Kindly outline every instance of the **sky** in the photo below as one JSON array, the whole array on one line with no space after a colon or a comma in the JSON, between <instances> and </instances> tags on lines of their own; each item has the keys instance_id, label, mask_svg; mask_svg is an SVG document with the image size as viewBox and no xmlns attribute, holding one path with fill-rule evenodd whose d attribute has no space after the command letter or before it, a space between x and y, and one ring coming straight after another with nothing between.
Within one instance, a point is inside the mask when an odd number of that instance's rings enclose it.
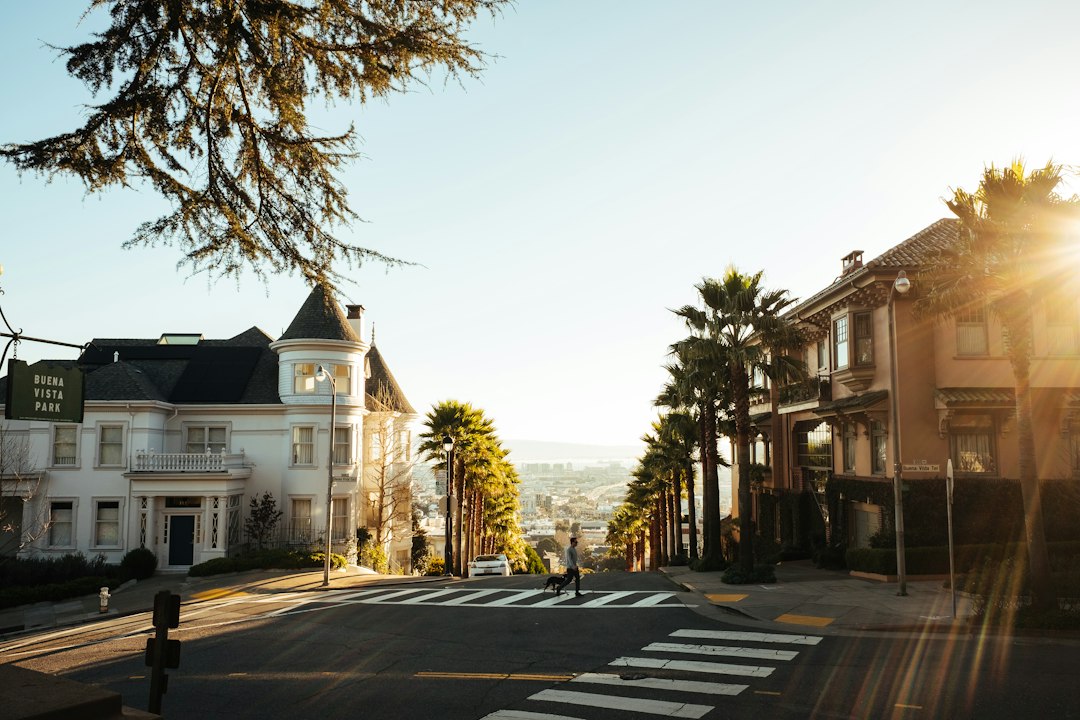
<instances>
[{"instance_id":1,"label":"sky","mask_svg":"<svg viewBox=\"0 0 1080 720\"><path fill-rule=\"evenodd\" d=\"M750 3L679 0L522 0L493 19L485 16L470 29L469 39L492 57L480 79L415 87L407 94L363 105L343 104L319 115L328 132L356 123L363 156L342 174L353 207L364 220L341 233L346 240L417 264L389 270L375 263L348 269L343 302L363 304L379 349L410 401L422 415L443 399L469 402L489 415L503 439L634 446L658 416L653 401L665 382L668 346L688 333L671 309L696 302L695 284L733 265L744 272L765 271L765 285L806 299L839 276L842 256L861 249L867 261L949 213L942 200L955 188L975 189L984 166L1023 157L1030 166L1080 164L1080 100L1074 75L1080 66L1080 4L1055 1L870 3L851 0ZM214 280L179 267L178 248L120 249L140 223L163 214L163 202L147 190L114 188L88 197L78 181L23 175L0 163L0 308L11 328L27 336L80 344L94 337L156 337L165 332L194 332L225 339L256 325L276 340L311 291L298 276ZM85 0L26 3L5 1L0 36L0 143L31 141L78 127L89 96L47 46L82 43L93 26L79 23ZM16 348L21 361L76 357L77 350L24 341Z\"/></svg>"}]
</instances>

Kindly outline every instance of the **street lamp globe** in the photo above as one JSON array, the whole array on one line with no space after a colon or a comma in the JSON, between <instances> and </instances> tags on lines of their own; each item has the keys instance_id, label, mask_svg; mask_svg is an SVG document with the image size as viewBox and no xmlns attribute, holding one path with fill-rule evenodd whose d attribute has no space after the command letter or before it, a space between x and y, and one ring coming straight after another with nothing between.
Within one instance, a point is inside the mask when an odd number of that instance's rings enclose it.
<instances>
[{"instance_id":1,"label":"street lamp globe","mask_svg":"<svg viewBox=\"0 0 1080 720\"><path fill-rule=\"evenodd\" d=\"M452 451L454 444L454 440L449 434L445 434L442 439L442 443L444 451L448 453Z\"/></svg>"},{"instance_id":2,"label":"street lamp globe","mask_svg":"<svg viewBox=\"0 0 1080 720\"><path fill-rule=\"evenodd\" d=\"M896 292L902 295L906 294L910 289L912 284L910 280L907 276L905 270L899 270L895 279L893 286Z\"/></svg>"}]
</instances>

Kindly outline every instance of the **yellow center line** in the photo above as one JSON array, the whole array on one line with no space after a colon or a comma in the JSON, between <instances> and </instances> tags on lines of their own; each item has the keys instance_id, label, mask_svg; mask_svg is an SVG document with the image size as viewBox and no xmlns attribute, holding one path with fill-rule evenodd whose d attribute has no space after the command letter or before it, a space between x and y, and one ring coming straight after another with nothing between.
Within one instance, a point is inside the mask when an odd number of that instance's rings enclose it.
<instances>
[{"instance_id":1,"label":"yellow center line","mask_svg":"<svg viewBox=\"0 0 1080 720\"><path fill-rule=\"evenodd\" d=\"M240 596L248 594L245 592L229 588L214 589L192 594L192 599L202 601L218 599L230 596Z\"/></svg>"},{"instance_id":2,"label":"yellow center line","mask_svg":"<svg viewBox=\"0 0 1080 720\"><path fill-rule=\"evenodd\" d=\"M711 602L715 603L734 602L738 602L749 596L746 594L706 594L705 597Z\"/></svg>"},{"instance_id":3,"label":"yellow center line","mask_svg":"<svg viewBox=\"0 0 1080 720\"><path fill-rule=\"evenodd\" d=\"M552 674L476 673L444 672L416 672L415 677L421 678L444 679L487 679L510 680L541 681L568 681L574 678L575 674L564 674L558 675Z\"/></svg>"},{"instance_id":4,"label":"yellow center line","mask_svg":"<svg viewBox=\"0 0 1080 720\"><path fill-rule=\"evenodd\" d=\"M781 692L772 691L754 690L754 694L762 695L777 696L781 696Z\"/></svg>"},{"instance_id":5,"label":"yellow center line","mask_svg":"<svg viewBox=\"0 0 1080 720\"><path fill-rule=\"evenodd\" d=\"M895 703L894 707L902 709L907 709L922 710L924 706L918 705L914 705L899 703Z\"/></svg>"}]
</instances>

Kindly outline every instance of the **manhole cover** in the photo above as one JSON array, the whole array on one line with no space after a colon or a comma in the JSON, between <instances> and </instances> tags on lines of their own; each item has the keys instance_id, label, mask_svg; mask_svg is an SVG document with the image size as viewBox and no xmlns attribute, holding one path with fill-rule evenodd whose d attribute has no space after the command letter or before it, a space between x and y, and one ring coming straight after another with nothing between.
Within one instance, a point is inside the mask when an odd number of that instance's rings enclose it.
<instances>
[{"instance_id":1,"label":"manhole cover","mask_svg":"<svg viewBox=\"0 0 1080 720\"><path fill-rule=\"evenodd\" d=\"M637 673L628 673L620 675L620 679L628 681L635 681L644 679L647 677L645 674Z\"/></svg>"}]
</instances>

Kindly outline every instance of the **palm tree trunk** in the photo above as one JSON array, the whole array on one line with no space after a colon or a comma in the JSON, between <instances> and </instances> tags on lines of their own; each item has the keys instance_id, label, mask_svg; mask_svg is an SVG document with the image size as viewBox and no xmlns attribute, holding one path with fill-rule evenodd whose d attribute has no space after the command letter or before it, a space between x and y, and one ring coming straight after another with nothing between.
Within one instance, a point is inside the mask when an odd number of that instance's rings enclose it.
<instances>
[{"instance_id":1,"label":"palm tree trunk","mask_svg":"<svg viewBox=\"0 0 1080 720\"><path fill-rule=\"evenodd\" d=\"M716 411L714 402L710 400L703 405L704 428L702 440L703 456L703 522L704 546L702 558L703 569L715 569L720 567L723 561L721 539L719 500L717 447L716 436Z\"/></svg>"},{"instance_id":2,"label":"palm tree trunk","mask_svg":"<svg viewBox=\"0 0 1080 720\"><path fill-rule=\"evenodd\" d=\"M749 454L749 394L748 379L744 366L733 363L730 367L730 373L735 413L736 437L736 453L738 468L738 508L740 521L738 561L740 569L748 575L753 571L754 560L753 553L753 537L754 531Z\"/></svg>"},{"instance_id":3,"label":"palm tree trunk","mask_svg":"<svg viewBox=\"0 0 1080 720\"><path fill-rule=\"evenodd\" d=\"M455 523L453 543L454 543L453 574L461 578L463 566L461 553L462 549L462 526L465 484L464 477L464 462L457 457L458 453L453 452L455 493L457 497L457 506L454 511Z\"/></svg>"},{"instance_id":4,"label":"palm tree trunk","mask_svg":"<svg viewBox=\"0 0 1080 720\"><path fill-rule=\"evenodd\" d=\"M685 551L682 544L682 508L681 497L682 491L681 476L681 472L674 472L672 475L673 489L671 497L672 499L672 514L673 538L672 551L673 555L683 555Z\"/></svg>"},{"instance_id":5,"label":"palm tree trunk","mask_svg":"<svg viewBox=\"0 0 1080 720\"><path fill-rule=\"evenodd\" d=\"M658 527L660 535L661 549L659 561L660 568L669 564L670 550L670 527L671 525L669 513L669 495L666 490L661 492L657 499L657 508L659 520Z\"/></svg>"},{"instance_id":6,"label":"palm tree trunk","mask_svg":"<svg viewBox=\"0 0 1080 720\"><path fill-rule=\"evenodd\" d=\"M1026 327L1009 327L1010 357L1014 375L1017 410L1017 436L1019 447L1019 471L1024 511L1026 540L1031 578L1032 608L1039 611L1056 609L1058 603L1051 579L1046 540L1040 487L1037 473L1032 420L1032 407L1030 391L1030 318Z\"/></svg>"},{"instance_id":7,"label":"palm tree trunk","mask_svg":"<svg viewBox=\"0 0 1080 720\"><path fill-rule=\"evenodd\" d=\"M695 479L692 465L687 473L685 471L685 482L688 498L687 504L688 508L689 528L689 560L696 560L698 557L698 546L696 509L695 494Z\"/></svg>"}]
</instances>

